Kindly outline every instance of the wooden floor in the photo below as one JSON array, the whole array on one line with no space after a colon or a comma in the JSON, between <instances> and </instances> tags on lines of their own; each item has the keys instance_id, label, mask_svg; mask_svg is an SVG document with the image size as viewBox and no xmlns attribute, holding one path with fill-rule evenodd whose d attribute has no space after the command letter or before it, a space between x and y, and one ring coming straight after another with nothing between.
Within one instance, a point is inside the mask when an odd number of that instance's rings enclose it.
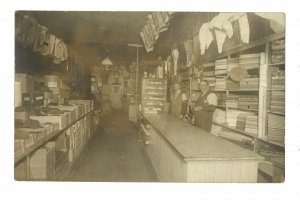
<instances>
[{"instance_id":1,"label":"wooden floor","mask_svg":"<svg viewBox=\"0 0 300 200\"><path fill-rule=\"evenodd\" d=\"M68 181L88 181L111 182L152 182L157 180L154 170L143 148L142 143L138 141L137 132L133 123L128 120L127 114L121 111L115 111L110 115L105 117L102 122L103 122L102 126L91 139L85 150L75 164L67 180Z\"/></svg>"}]
</instances>

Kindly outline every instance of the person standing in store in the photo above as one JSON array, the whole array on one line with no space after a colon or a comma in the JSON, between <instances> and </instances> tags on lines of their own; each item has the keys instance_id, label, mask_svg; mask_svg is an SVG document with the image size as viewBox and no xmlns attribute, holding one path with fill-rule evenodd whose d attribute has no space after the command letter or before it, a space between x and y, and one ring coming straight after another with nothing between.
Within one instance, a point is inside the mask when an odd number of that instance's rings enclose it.
<instances>
[{"instance_id":1,"label":"person standing in store","mask_svg":"<svg viewBox=\"0 0 300 200\"><path fill-rule=\"evenodd\" d=\"M212 122L213 112L215 111L215 107L217 104L218 99L215 93L213 93L207 81L202 81L201 80L200 85L201 94L196 103L194 107L194 119L195 126L207 131L210 132L212 126Z\"/></svg>"},{"instance_id":2,"label":"person standing in store","mask_svg":"<svg viewBox=\"0 0 300 200\"><path fill-rule=\"evenodd\" d=\"M180 84L177 82L175 82L173 86L174 94L172 100L171 99L170 112L171 114L177 117L182 118L186 110L187 106L187 99L188 101L186 94L180 88Z\"/></svg>"}]
</instances>

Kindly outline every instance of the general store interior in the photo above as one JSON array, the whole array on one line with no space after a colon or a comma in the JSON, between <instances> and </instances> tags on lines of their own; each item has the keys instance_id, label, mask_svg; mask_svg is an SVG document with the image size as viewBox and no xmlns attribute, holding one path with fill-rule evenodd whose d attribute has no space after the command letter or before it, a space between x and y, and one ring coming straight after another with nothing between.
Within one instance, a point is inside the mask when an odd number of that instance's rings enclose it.
<instances>
[{"instance_id":1,"label":"general store interior","mask_svg":"<svg viewBox=\"0 0 300 200\"><path fill-rule=\"evenodd\" d=\"M285 180L285 21L283 13L230 13L208 12L127 12L81 11L16 11L15 16L15 138L14 146L15 154L14 162L15 180L40 181L132 182L240 182L279 183Z\"/></svg>"}]
</instances>

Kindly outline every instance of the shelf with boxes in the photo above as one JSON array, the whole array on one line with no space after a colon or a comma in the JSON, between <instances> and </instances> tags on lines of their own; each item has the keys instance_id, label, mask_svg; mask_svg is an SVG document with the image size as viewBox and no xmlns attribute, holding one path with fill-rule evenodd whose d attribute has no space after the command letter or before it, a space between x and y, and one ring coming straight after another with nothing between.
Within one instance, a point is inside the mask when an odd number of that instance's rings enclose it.
<instances>
[{"instance_id":1,"label":"shelf with boxes","mask_svg":"<svg viewBox=\"0 0 300 200\"><path fill-rule=\"evenodd\" d=\"M16 180L56 180L60 177L55 175L66 171L64 166L71 165L78 156L96 129L99 124L100 114L99 110L94 109L94 102L91 100L68 100L68 92L65 93L61 92L65 89L59 77L55 76L45 76L35 77L24 74L16 74L15 94L17 101L15 101L15 152L14 156L15 166L15 176ZM60 98L64 99L61 101L57 100Z\"/></svg>"},{"instance_id":2,"label":"shelf with boxes","mask_svg":"<svg viewBox=\"0 0 300 200\"><path fill-rule=\"evenodd\" d=\"M207 64L213 74L213 66L216 68L214 72L216 80L214 91L220 99L213 117L213 125L211 133L224 138L237 140L243 140L246 135L252 141L253 151L259 153L276 166L277 165L284 166L284 162L285 112L285 88L284 37L284 33L280 33L269 37L249 45L249 48L243 46L242 51L231 51L226 55L218 56L218 60L215 60L214 65L212 57ZM257 49L266 49L262 52L251 51L252 48L256 49L256 46L261 46ZM236 67L231 69L232 75L228 69L229 63ZM217 68L222 72L217 72L216 66L221 66ZM240 75L244 79L239 79ZM243 54L244 50L248 53ZM274 157L276 161L272 162ZM242 65L244 69L240 69Z\"/></svg>"},{"instance_id":3,"label":"shelf with boxes","mask_svg":"<svg viewBox=\"0 0 300 200\"><path fill-rule=\"evenodd\" d=\"M162 79L143 78L142 83L142 109L144 113L155 113L162 112L164 109L165 104L166 100L167 90L166 80Z\"/></svg>"}]
</instances>

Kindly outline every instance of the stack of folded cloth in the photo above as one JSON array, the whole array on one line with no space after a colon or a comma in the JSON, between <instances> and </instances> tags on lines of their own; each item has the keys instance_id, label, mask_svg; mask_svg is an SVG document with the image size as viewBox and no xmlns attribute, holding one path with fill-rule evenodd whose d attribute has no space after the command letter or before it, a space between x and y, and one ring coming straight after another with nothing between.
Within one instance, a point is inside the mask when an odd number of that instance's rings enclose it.
<instances>
[{"instance_id":1,"label":"stack of folded cloth","mask_svg":"<svg viewBox=\"0 0 300 200\"><path fill-rule=\"evenodd\" d=\"M282 40L273 41L271 45L271 63L275 64L276 63L284 63L285 61L285 41L284 39Z\"/></svg>"},{"instance_id":2,"label":"stack of folded cloth","mask_svg":"<svg viewBox=\"0 0 300 200\"><path fill-rule=\"evenodd\" d=\"M226 113L226 122L229 127L236 128L237 120L238 116L243 113L247 113L245 111L235 110L228 110Z\"/></svg>"},{"instance_id":3,"label":"stack of folded cloth","mask_svg":"<svg viewBox=\"0 0 300 200\"><path fill-rule=\"evenodd\" d=\"M239 95L234 95L230 94L226 96L226 107L234 108L238 108L238 103Z\"/></svg>"},{"instance_id":4,"label":"stack of folded cloth","mask_svg":"<svg viewBox=\"0 0 300 200\"><path fill-rule=\"evenodd\" d=\"M276 91L271 91L271 111L276 112L284 113L285 111L285 91L281 91L280 90ZM285 89L285 71L281 70L279 70L272 73L271 84L271 89Z\"/></svg>"},{"instance_id":5,"label":"stack of folded cloth","mask_svg":"<svg viewBox=\"0 0 300 200\"><path fill-rule=\"evenodd\" d=\"M271 82L271 88L274 89L285 89L285 71L283 70L277 70L272 73Z\"/></svg>"},{"instance_id":6,"label":"stack of folded cloth","mask_svg":"<svg viewBox=\"0 0 300 200\"><path fill-rule=\"evenodd\" d=\"M271 111L274 112L284 113L285 111L285 91L271 91Z\"/></svg>"},{"instance_id":7,"label":"stack of folded cloth","mask_svg":"<svg viewBox=\"0 0 300 200\"><path fill-rule=\"evenodd\" d=\"M246 117L245 132L248 133L257 135L258 133L258 116L256 115L249 115Z\"/></svg>"},{"instance_id":8,"label":"stack of folded cloth","mask_svg":"<svg viewBox=\"0 0 300 200\"><path fill-rule=\"evenodd\" d=\"M213 62L209 62L211 63L205 63L201 66L203 66L203 80L209 81L208 82L210 86L215 86L215 63Z\"/></svg>"},{"instance_id":9,"label":"stack of folded cloth","mask_svg":"<svg viewBox=\"0 0 300 200\"><path fill-rule=\"evenodd\" d=\"M215 71L216 79L215 90L225 90L226 88L227 71L228 67L227 63L227 59L220 59L215 61Z\"/></svg>"},{"instance_id":10,"label":"stack of folded cloth","mask_svg":"<svg viewBox=\"0 0 300 200\"><path fill-rule=\"evenodd\" d=\"M226 98L226 94L222 93L216 93L218 100L218 101L217 105L221 106L225 106Z\"/></svg>"},{"instance_id":11,"label":"stack of folded cloth","mask_svg":"<svg viewBox=\"0 0 300 200\"><path fill-rule=\"evenodd\" d=\"M258 89L259 83L259 78L245 78L241 81L240 82L240 89L251 90L253 90Z\"/></svg>"},{"instance_id":12,"label":"stack of folded cloth","mask_svg":"<svg viewBox=\"0 0 300 200\"><path fill-rule=\"evenodd\" d=\"M233 69L239 66L239 59L237 58L229 58L228 60L228 64L227 71L229 72Z\"/></svg>"},{"instance_id":13,"label":"stack of folded cloth","mask_svg":"<svg viewBox=\"0 0 300 200\"><path fill-rule=\"evenodd\" d=\"M248 114L242 113L238 115L236 125L236 129L238 130L245 131L245 128L247 115Z\"/></svg>"},{"instance_id":14,"label":"stack of folded cloth","mask_svg":"<svg viewBox=\"0 0 300 200\"><path fill-rule=\"evenodd\" d=\"M239 83L239 82L234 81L229 78L226 80L226 89L231 90L238 90L240 86Z\"/></svg>"},{"instance_id":15,"label":"stack of folded cloth","mask_svg":"<svg viewBox=\"0 0 300 200\"><path fill-rule=\"evenodd\" d=\"M258 109L258 97L255 95L240 95L238 99L238 108L243 109Z\"/></svg>"},{"instance_id":16,"label":"stack of folded cloth","mask_svg":"<svg viewBox=\"0 0 300 200\"><path fill-rule=\"evenodd\" d=\"M284 143L285 131L285 117L283 116L278 115L270 113L268 115L268 134L267 136L268 140L273 141Z\"/></svg>"},{"instance_id":17,"label":"stack of folded cloth","mask_svg":"<svg viewBox=\"0 0 300 200\"><path fill-rule=\"evenodd\" d=\"M216 109L213 114L213 122L215 122L221 124L225 124L225 111L220 109Z\"/></svg>"},{"instance_id":18,"label":"stack of folded cloth","mask_svg":"<svg viewBox=\"0 0 300 200\"><path fill-rule=\"evenodd\" d=\"M259 68L260 64L260 58L261 54L260 53L257 53L253 54L248 54L240 55L239 60L239 66L240 66L246 69L246 70L250 69Z\"/></svg>"}]
</instances>

